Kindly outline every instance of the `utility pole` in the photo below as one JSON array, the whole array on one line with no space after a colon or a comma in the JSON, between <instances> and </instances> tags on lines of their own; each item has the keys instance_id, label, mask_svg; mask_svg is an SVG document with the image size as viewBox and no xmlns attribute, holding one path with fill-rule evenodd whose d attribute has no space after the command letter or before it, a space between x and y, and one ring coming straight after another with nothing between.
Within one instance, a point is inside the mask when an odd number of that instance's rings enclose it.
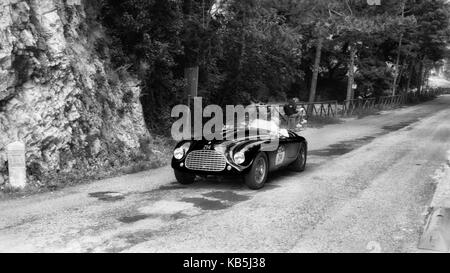
<instances>
[{"instance_id":1,"label":"utility pole","mask_svg":"<svg viewBox=\"0 0 450 273\"><path fill-rule=\"evenodd\" d=\"M354 82L354 73L356 53L356 48L350 45L349 47L350 53L350 60L348 66L348 77L347 96L347 101L349 101L353 99L354 97L354 88L353 90Z\"/></svg>"},{"instance_id":2,"label":"utility pole","mask_svg":"<svg viewBox=\"0 0 450 273\"><path fill-rule=\"evenodd\" d=\"M194 98L198 96L199 69L198 60L198 56L196 52L192 49L185 46L185 66L184 73L186 84L186 95L188 98L188 106L191 102L191 98ZM192 14L192 0L184 0L184 4L183 9L185 18L189 18ZM202 7L204 10L204 2Z\"/></svg>"},{"instance_id":3,"label":"utility pole","mask_svg":"<svg viewBox=\"0 0 450 273\"><path fill-rule=\"evenodd\" d=\"M313 74L311 84L310 95L309 102L311 103L315 102L316 96L317 85L319 72L321 59L322 50L323 46L324 38L319 34L320 36L317 41L316 50L315 61L313 70Z\"/></svg>"},{"instance_id":4,"label":"utility pole","mask_svg":"<svg viewBox=\"0 0 450 273\"><path fill-rule=\"evenodd\" d=\"M400 67L399 69L400 63L401 52L403 40L403 33L400 34L396 63L395 66L395 71L392 90L392 95L395 96L397 92L397 87L399 80L400 75L401 77L400 71ZM404 20L405 15L405 11L406 1L403 1L402 4L402 17Z\"/></svg>"}]
</instances>

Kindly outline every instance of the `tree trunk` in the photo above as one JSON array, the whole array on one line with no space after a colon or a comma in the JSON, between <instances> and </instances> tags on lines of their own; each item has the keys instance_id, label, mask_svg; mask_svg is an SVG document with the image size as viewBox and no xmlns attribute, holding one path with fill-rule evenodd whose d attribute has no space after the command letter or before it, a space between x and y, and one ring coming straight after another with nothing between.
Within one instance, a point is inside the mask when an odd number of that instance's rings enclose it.
<instances>
[{"instance_id":1,"label":"tree trunk","mask_svg":"<svg viewBox=\"0 0 450 273\"><path fill-rule=\"evenodd\" d=\"M429 79L431 72L431 68L427 68L425 69L424 78L424 86L425 92L428 92L429 90Z\"/></svg>"},{"instance_id":2,"label":"tree trunk","mask_svg":"<svg viewBox=\"0 0 450 273\"><path fill-rule=\"evenodd\" d=\"M355 49L351 48L350 49L350 60L348 66L348 78L347 97L347 101L349 101L353 99L354 97L354 92L353 88L354 82L354 70L356 53Z\"/></svg>"},{"instance_id":3,"label":"tree trunk","mask_svg":"<svg viewBox=\"0 0 450 273\"><path fill-rule=\"evenodd\" d=\"M198 96L198 92L199 74L199 66L193 66L195 67L191 67L185 68L185 72L186 88L186 93L190 99Z\"/></svg>"},{"instance_id":4,"label":"tree trunk","mask_svg":"<svg viewBox=\"0 0 450 273\"><path fill-rule=\"evenodd\" d=\"M317 85L318 78L320 66L322 51L324 39L323 37L319 37L316 48L315 61L313 70L313 74L311 82L311 86L310 93L309 102L315 102L316 97Z\"/></svg>"},{"instance_id":5,"label":"tree trunk","mask_svg":"<svg viewBox=\"0 0 450 273\"><path fill-rule=\"evenodd\" d=\"M401 77L399 66L400 64L400 59L402 46L403 38L403 34L400 35L398 50L397 55L396 65L395 67L396 71L396 75L395 73L394 78L392 89L392 95L395 96L397 92L397 86L399 77ZM405 12L405 7L406 3L404 0L402 3L402 18L404 18Z\"/></svg>"},{"instance_id":6,"label":"tree trunk","mask_svg":"<svg viewBox=\"0 0 450 273\"><path fill-rule=\"evenodd\" d=\"M190 47L184 42L184 55L185 60L184 61L184 77L186 85L185 88L185 92L188 99L188 105L190 105L191 101L194 97L198 96L199 64L199 56L196 49ZM187 18L191 15L192 11L192 0L183 0L183 15Z\"/></svg>"},{"instance_id":7,"label":"tree trunk","mask_svg":"<svg viewBox=\"0 0 450 273\"><path fill-rule=\"evenodd\" d=\"M392 89L392 95L395 96L397 92L397 89L398 79L400 75L400 70L399 72L401 50L402 46L403 36L402 34L400 37L398 50L396 63L395 66L396 71L395 72Z\"/></svg>"},{"instance_id":8,"label":"tree trunk","mask_svg":"<svg viewBox=\"0 0 450 273\"><path fill-rule=\"evenodd\" d=\"M421 60L420 64L419 73L418 86L417 88L418 94L421 94L422 90L424 74L424 60Z\"/></svg>"},{"instance_id":9,"label":"tree trunk","mask_svg":"<svg viewBox=\"0 0 450 273\"><path fill-rule=\"evenodd\" d=\"M404 85L402 85L402 81L404 78L405 71L408 69L407 65L406 58L403 62L403 63L400 68L400 72L398 77L397 80L397 86L396 90L398 90L397 93L402 94L400 93L404 93ZM404 84L404 81L403 82Z\"/></svg>"},{"instance_id":10,"label":"tree trunk","mask_svg":"<svg viewBox=\"0 0 450 273\"><path fill-rule=\"evenodd\" d=\"M245 55L246 51L246 36L245 31L243 28L241 31L241 35L240 39L241 41L241 45L239 55L238 65L236 73L240 73L240 72L242 69Z\"/></svg>"},{"instance_id":11,"label":"tree trunk","mask_svg":"<svg viewBox=\"0 0 450 273\"><path fill-rule=\"evenodd\" d=\"M409 74L407 83L406 88L406 92L407 94L410 90L411 82L412 78L414 75L414 62L413 62L409 65L411 65L410 72Z\"/></svg>"}]
</instances>

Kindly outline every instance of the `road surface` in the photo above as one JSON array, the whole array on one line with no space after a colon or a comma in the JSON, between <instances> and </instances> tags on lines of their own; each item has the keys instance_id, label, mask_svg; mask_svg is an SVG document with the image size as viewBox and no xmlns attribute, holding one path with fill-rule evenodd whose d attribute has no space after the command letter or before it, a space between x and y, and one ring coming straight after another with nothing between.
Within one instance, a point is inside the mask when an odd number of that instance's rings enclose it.
<instances>
[{"instance_id":1,"label":"road surface","mask_svg":"<svg viewBox=\"0 0 450 273\"><path fill-rule=\"evenodd\" d=\"M97 182L25 198L0 202L0 252L301 252L418 252L417 245L436 187L435 174L447 160L447 153L450 149L450 96L442 96L434 101L412 107L407 107L360 119L349 119L343 123L303 132L310 144L310 155L306 173L299 174L283 171L271 175L270 182L264 190L255 192L247 189L240 181L220 180L199 181L190 187L177 185L169 167L151 171Z\"/></svg>"}]
</instances>

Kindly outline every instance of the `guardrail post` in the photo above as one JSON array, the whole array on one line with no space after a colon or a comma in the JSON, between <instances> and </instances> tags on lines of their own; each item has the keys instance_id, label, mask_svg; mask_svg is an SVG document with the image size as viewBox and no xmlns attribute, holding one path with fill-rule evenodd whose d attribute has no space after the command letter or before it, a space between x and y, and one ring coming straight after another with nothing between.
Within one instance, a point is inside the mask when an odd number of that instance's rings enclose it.
<instances>
[{"instance_id":1,"label":"guardrail post","mask_svg":"<svg viewBox=\"0 0 450 273\"><path fill-rule=\"evenodd\" d=\"M23 189L26 185L26 161L25 154L26 148L24 142L14 142L7 146L8 165L9 175L9 181L10 185L14 188Z\"/></svg>"}]
</instances>

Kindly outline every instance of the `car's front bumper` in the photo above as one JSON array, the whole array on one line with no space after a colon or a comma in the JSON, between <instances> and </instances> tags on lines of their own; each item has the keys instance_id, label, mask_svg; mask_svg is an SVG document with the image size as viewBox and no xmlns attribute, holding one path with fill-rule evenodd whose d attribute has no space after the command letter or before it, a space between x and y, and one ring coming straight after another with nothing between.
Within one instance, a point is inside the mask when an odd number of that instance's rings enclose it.
<instances>
[{"instance_id":1,"label":"car's front bumper","mask_svg":"<svg viewBox=\"0 0 450 273\"><path fill-rule=\"evenodd\" d=\"M229 176L244 175L248 173L249 169L247 168L242 168L231 165L233 164L227 163L225 169L222 171L217 172L215 171L206 171L192 170L186 167L186 163L185 160L177 160L173 159L172 162L172 168L181 172L190 174L194 174L200 176L206 176L210 175L215 176Z\"/></svg>"}]
</instances>

